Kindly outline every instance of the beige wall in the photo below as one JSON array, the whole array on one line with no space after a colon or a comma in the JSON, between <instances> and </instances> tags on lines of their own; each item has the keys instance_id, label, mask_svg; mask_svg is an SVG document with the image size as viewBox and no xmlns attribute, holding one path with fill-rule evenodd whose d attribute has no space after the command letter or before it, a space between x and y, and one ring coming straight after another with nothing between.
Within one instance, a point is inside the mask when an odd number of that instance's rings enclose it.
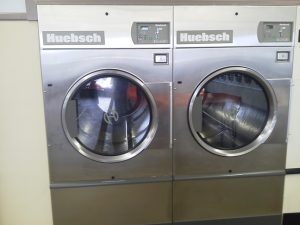
<instances>
[{"instance_id":1,"label":"beige wall","mask_svg":"<svg viewBox=\"0 0 300 225\"><path fill-rule=\"evenodd\" d=\"M42 99L41 78L40 72L38 42L38 30L36 22L18 21L10 22L0 21L0 225L50 225L52 224L48 174L47 155Z\"/></svg>"},{"instance_id":2,"label":"beige wall","mask_svg":"<svg viewBox=\"0 0 300 225\"><path fill-rule=\"evenodd\" d=\"M286 177L285 184L284 199L284 203L283 212L286 213L291 213L300 212L300 175L289 175Z\"/></svg>"}]
</instances>

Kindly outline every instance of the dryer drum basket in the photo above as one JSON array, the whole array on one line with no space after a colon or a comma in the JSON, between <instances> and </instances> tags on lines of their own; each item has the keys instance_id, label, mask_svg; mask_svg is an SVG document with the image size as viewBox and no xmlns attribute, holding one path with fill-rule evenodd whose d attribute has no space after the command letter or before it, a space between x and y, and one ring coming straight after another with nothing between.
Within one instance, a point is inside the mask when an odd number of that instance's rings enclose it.
<instances>
[{"instance_id":1,"label":"dryer drum basket","mask_svg":"<svg viewBox=\"0 0 300 225\"><path fill-rule=\"evenodd\" d=\"M70 89L65 101L63 110L64 126L65 132L72 145L80 152L90 158L100 161L107 161L112 160L121 161L133 156L137 149L142 150L140 146L145 147L145 139L149 142L149 134L153 137L153 117L156 115L154 102L150 93L138 79L129 74L122 71L112 70L105 70L100 72L96 72L85 77L80 80ZM121 157L127 154L127 157Z\"/></svg>"},{"instance_id":2,"label":"dryer drum basket","mask_svg":"<svg viewBox=\"0 0 300 225\"><path fill-rule=\"evenodd\" d=\"M268 128L275 118L274 107L274 96L272 96L272 91L267 82L259 75L255 72L245 68L226 68L225 70L219 71L210 76L198 86L192 98L190 108L190 123L192 131L198 142L202 145L215 153L229 156L238 155L248 152L254 148L253 142L263 134L265 136L265 129Z\"/></svg>"}]
</instances>

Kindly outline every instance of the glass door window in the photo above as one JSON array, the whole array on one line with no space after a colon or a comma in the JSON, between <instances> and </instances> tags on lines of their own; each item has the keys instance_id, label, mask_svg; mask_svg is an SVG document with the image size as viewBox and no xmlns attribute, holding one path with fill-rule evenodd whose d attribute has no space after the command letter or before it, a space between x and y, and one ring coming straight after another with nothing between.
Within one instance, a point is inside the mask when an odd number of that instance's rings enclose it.
<instances>
[{"instance_id":1,"label":"glass door window","mask_svg":"<svg viewBox=\"0 0 300 225\"><path fill-rule=\"evenodd\" d=\"M217 72L210 76L198 86L191 99L189 120L193 135L199 143L211 152L226 156L231 156L243 154L254 148L258 143L254 143L262 133L266 136L264 130L272 125L271 121L274 119L274 97L268 83L255 72L244 68L227 68Z\"/></svg>"},{"instance_id":2,"label":"glass door window","mask_svg":"<svg viewBox=\"0 0 300 225\"><path fill-rule=\"evenodd\" d=\"M112 70L93 73L83 78L74 85L70 90L65 100L63 109L64 127L66 133L73 146L80 152L86 156L95 160L105 162L126 160L132 157L144 149L151 141L155 132L155 125L152 124L157 120L155 103L150 93L139 80L130 74L119 71Z\"/></svg>"}]
</instances>

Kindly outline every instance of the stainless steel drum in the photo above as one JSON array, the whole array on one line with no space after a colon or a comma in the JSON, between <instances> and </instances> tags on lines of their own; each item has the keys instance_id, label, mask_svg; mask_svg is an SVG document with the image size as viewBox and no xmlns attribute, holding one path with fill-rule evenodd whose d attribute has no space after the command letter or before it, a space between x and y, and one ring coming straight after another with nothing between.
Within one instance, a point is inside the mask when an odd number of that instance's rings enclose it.
<instances>
[{"instance_id":1,"label":"stainless steel drum","mask_svg":"<svg viewBox=\"0 0 300 225\"><path fill-rule=\"evenodd\" d=\"M108 161L113 162L131 158L147 147L152 140L157 128L157 109L150 91L136 78L132 75L123 71L113 70L102 70L87 75L78 81L69 91L65 100L63 109L64 129L67 136L72 145L82 154L92 159L99 161Z\"/></svg>"},{"instance_id":2,"label":"stainless steel drum","mask_svg":"<svg viewBox=\"0 0 300 225\"><path fill-rule=\"evenodd\" d=\"M261 140L265 140L272 131L274 127L274 121L276 121L276 114L273 109L276 105L274 94L269 84L258 74L254 71L246 68L238 67L230 67L218 71L214 73L198 86L193 95L190 106L190 126L197 141L210 151L228 156L240 155L254 149L254 147L262 143ZM254 146L248 146L261 136Z\"/></svg>"}]
</instances>

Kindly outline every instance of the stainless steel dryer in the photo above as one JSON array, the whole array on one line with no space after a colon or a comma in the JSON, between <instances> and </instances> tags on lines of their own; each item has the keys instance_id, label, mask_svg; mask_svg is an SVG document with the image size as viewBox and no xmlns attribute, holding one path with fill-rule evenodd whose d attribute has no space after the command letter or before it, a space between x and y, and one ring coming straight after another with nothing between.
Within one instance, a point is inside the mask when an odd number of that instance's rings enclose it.
<instances>
[{"instance_id":1,"label":"stainless steel dryer","mask_svg":"<svg viewBox=\"0 0 300 225\"><path fill-rule=\"evenodd\" d=\"M227 224L256 225L281 225L281 216L286 147L290 81L292 75L293 51L293 30L296 13L296 7L244 7L222 6L174 6L174 33L175 37L174 62L174 181L173 206L174 224L221 225Z\"/></svg>"},{"instance_id":2,"label":"stainless steel dryer","mask_svg":"<svg viewBox=\"0 0 300 225\"><path fill-rule=\"evenodd\" d=\"M172 53L171 49L172 15L172 7L138 6L56 6L40 5L38 8L42 71L47 133L54 225L115 225L170 224L172 219L172 192L171 115Z\"/></svg>"}]
</instances>

